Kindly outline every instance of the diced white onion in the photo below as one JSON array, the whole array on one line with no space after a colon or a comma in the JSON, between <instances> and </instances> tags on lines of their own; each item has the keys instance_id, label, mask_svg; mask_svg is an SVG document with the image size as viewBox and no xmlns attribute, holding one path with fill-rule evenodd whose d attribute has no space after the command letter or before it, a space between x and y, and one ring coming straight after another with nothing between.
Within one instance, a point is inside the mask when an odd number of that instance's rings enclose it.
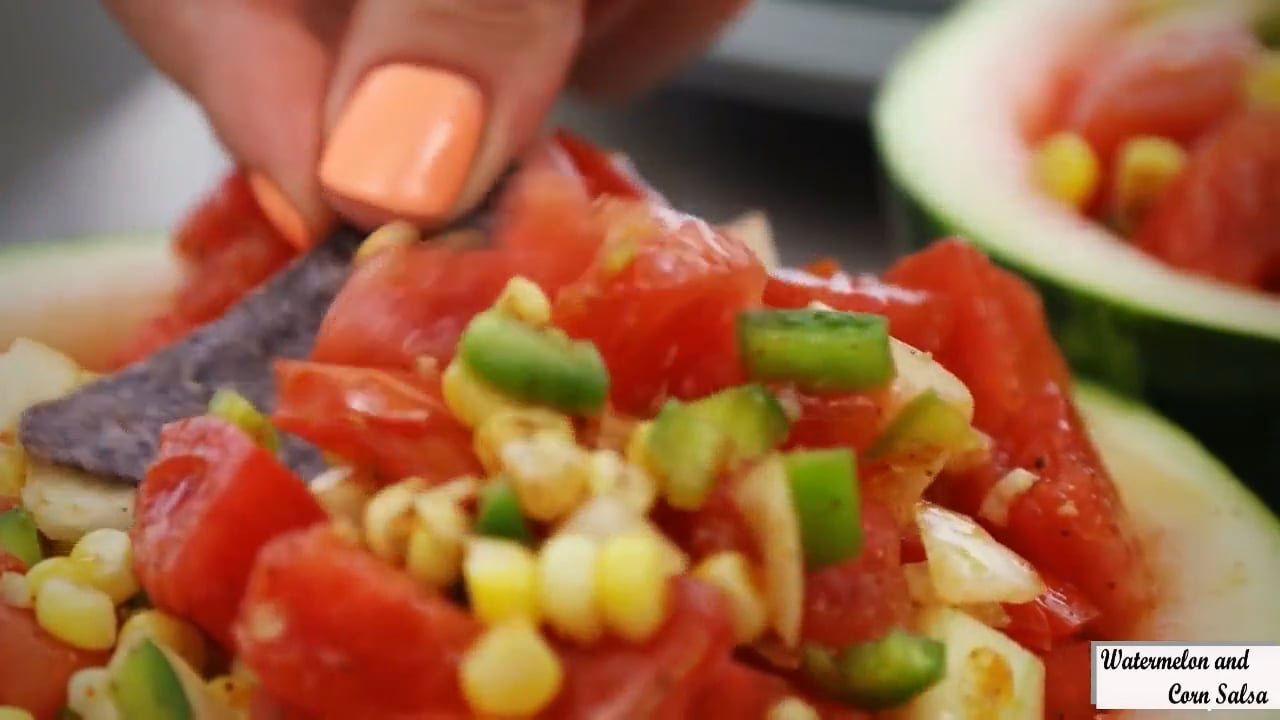
<instances>
[{"instance_id":1,"label":"diced white onion","mask_svg":"<svg viewBox=\"0 0 1280 720\"><path fill-rule=\"evenodd\" d=\"M929 608L944 605L934 589L927 562L906 563L902 566L910 599L918 608ZM957 608L993 628L1003 628L1009 624L1010 618L1000 603L992 602L984 602L957 606Z\"/></svg>"},{"instance_id":2,"label":"diced white onion","mask_svg":"<svg viewBox=\"0 0 1280 720\"><path fill-rule=\"evenodd\" d=\"M722 228L748 246L766 268L771 270L779 265L779 256L770 221L765 213L757 210L747 212L733 220Z\"/></svg>"},{"instance_id":3,"label":"diced white onion","mask_svg":"<svg viewBox=\"0 0 1280 720\"><path fill-rule=\"evenodd\" d=\"M1007 526L1010 508L1015 501L1039 480L1038 476L1022 468L1014 468L998 480L988 492L979 509L979 516L999 526Z\"/></svg>"},{"instance_id":4,"label":"diced white onion","mask_svg":"<svg viewBox=\"0 0 1280 720\"><path fill-rule=\"evenodd\" d=\"M997 541L972 519L929 503L920 503L916 510L916 522L924 547L933 586L940 600L949 605L992 602L1019 603L1030 602L1045 591L1045 585L1033 567L1024 559Z\"/></svg>"},{"instance_id":5,"label":"diced white onion","mask_svg":"<svg viewBox=\"0 0 1280 720\"><path fill-rule=\"evenodd\" d=\"M28 460L26 481L22 491L22 504L30 511L38 529L51 540L66 543L73 543L90 531L103 528L128 530L133 523L136 488L123 483L108 481L72 468Z\"/></svg>"},{"instance_id":6,"label":"diced white onion","mask_svg":"<svg viewBox=\"0 0 1280 720\"><path fill-rule=\"evenodd\" d=\"M791 647L798 643L803 610L804 588L804 567L799 525L785 469L780 458L774 456L760 463L734 486L733 497L755 535L763 556L763 571L766 601L769 606L771 625L783 643Z\"/></svg>"},{"instance_id":7,"label":"diced white onion","mask_svg":"<svg viewBox=\"0 0 1280 720\"><path fill-rule=\"evenodd\" d=\"M900 409L916 397L931 389L944 401L960 410L967 421L971 422L974 414L974 401L971 393L961 380L933 359L931 355L897 339L890 337L890 348L895 368L895 378L891 387L885 413L886 422L890 422Z\"/></svg>"}]
</instances>

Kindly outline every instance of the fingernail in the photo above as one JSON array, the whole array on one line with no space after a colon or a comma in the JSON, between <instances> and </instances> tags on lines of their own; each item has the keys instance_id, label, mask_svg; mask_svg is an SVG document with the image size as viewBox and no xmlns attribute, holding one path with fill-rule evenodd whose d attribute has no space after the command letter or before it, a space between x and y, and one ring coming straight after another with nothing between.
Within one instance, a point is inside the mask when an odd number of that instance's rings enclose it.
<instances>
[{"instance_id":1,"label":"fingernail","mask_svg":"<svg viewBox=\"0 0 1280 720\"><path fill-rule=\"evenodd\" d=\"M440 219L448 215L463 188L480 140L484 119L483 96L475 82L457 74L410 64L389 64L370 72L353 93L328 140L320 168L320 179L324 189L340 198L392 214L399 218L426 222Z\"/></svg>"},{"instance_id":2,"label":"fingernail","mask_svg":"<svg viewBox=\"0 0 1280 720\"><path fill-rule=\"evenodd\" d=\"M248 176L249 186L262 212L272 224L290 243L303 250L309 248L326 229L331 219L327 216L315 222L309 222L273 180L265 175L257 172L251 172Z\"/></svg>"}]
</instances>

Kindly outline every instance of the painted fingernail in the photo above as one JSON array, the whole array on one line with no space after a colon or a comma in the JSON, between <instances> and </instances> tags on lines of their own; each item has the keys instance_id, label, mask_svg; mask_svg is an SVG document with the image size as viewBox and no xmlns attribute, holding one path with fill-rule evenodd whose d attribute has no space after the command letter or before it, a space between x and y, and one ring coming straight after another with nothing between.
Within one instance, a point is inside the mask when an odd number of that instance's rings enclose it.
<instances>
[{"instance_id":1,"label":"painted fingernail","mask_svg":"<svg viewBox=\"0 0 1280 720\"><path fill-rule=\"evenodd\" d=\"M353 93L328 140L320 168L320 179L324 189L340 198L414 221L434 221L448 215L463 188L480 140L484 119L484 97L475 82L453 73L409 64L389 64L370 72Z\"/></svg>"},{"instance_id":2,"label":"painted fingernail","mask_svg":"<svg viewBox=\"0 0 1280 720\"><path fill-rule=\"evenodd\" d=\"M257 172L251 172L248 176L249 187L263 213L276 229L292 244L301 249L308 249L327 228L332 219L329 215L310 221L301 213L274 181L265 175Z\"/></svg>"}]
</instances>

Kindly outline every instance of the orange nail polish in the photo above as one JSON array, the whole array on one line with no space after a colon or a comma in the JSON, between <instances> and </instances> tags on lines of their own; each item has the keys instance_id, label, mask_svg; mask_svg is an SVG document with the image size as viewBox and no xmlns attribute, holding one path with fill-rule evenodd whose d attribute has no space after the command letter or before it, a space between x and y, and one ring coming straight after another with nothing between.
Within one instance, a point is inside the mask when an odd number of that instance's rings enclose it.
<instances>
[{"instance_id":1,"label":"orange nail polish","mask_svg":"<svg viewBox=\"0 0 1280 720\"><path fill-rule=\"evenodd\" d=\"M325 190L340 198L408 220L430 222L448 215L465 183L481 137L484 120L484 97L475 83L457 74L409 64L388 64L370 72L353 93L330 136L320 166L320 181Z\"/></svg>"},{"instance_id":2,"label":"orange nail polish","mask_svg":"<svg viewBox=\"0 0 1280 720\"><path fill-rule=\"evenodd\" d=\"M249 186L259 206L269 221L290 243L303 250L310 247L325 228L311 226L275 182L265 175L252 171L248 176ZM327 217L322 224L328 225Z\"/></svg>"}]
</instances>

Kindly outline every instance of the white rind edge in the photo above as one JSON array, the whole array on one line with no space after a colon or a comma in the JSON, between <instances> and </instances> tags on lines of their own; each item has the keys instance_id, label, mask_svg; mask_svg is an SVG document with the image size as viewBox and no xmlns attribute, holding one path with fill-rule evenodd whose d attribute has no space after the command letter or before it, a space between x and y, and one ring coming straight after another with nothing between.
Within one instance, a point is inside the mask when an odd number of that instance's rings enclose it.
<instances>
[{"instance_id":1,"label":"white rind edge","mask_svg":"<svg viewBox=\"0 0 1280 720\"><path fill-rule=\"evenodd\" d=\"M1133 636L1134 640L1162 640L1192 643L1280 643L1280 520L1189 435L1145 409L1090 385L1078 385L1075 396L1090 432L1105 460L1155 571L1160 592L1165 601ZM1214 711L1213 717L1280 718L1280 711ZM1155 711L1130 712L1128 716L1145 720L1175 720L1186 713Z\"/></svg>"},{"instance_id":2,"label":"white rind edge","mask_svg":"<svg viewBox=\"0 0 1280 720\"><path fill-rule=\"evenodd\" d=\"M1123 4L1108 0L968 0L910 50L886 82L875 111L877 141L892 181L939 218L998 256L1014 262L1032 274L1164 320L1280 341L1280 298L1225 285L1167 268L1040 194L1028 178L1030 153L1015 125L1018 104L1034 102L1037 85L1056 60L1055 51L1077 33L1112 21Z\"/></svg>"},{"instance_id":3,"label":"white rind edge","mask_svg":"<svg viewBox=\"0 0 1280 720\"><path fill-rule=\"evenodd\" d=\"M161 234L139 234L59 240L13 246L0 251L0 350L19 337L26 337L61 349L86 367L96 369L145 321L165 307L181 281L182 264L171 250L168 237Z\"/></svg>"}]
</instances>

